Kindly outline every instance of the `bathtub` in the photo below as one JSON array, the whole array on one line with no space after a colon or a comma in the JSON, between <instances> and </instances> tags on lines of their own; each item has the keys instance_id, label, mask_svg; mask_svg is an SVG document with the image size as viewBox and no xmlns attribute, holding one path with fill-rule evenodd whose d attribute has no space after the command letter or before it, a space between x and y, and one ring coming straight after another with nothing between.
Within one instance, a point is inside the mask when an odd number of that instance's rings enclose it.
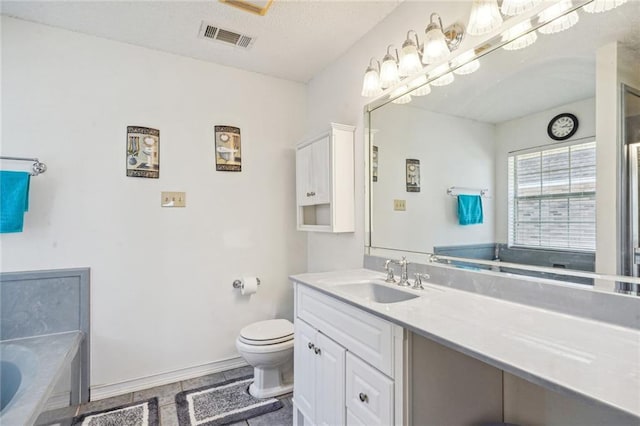
<instances>
[{"instance_id":1,"label":"bathtub","mask_svg":"<svg viewBox=\"0 0 640 426\"><path fill-rule=\"evenodd\" d=\"M79 331L68 332L9 340L0 341L0 376L1 396L0 425L33 425L47 402L55 386L63 374L72 363L77 363L80 345L84 337L83 333ZM71 399L77 398L78 390L71 389ZM72 387L79 388L78 380L72 380Z\"/></svg>"}]
</instances>

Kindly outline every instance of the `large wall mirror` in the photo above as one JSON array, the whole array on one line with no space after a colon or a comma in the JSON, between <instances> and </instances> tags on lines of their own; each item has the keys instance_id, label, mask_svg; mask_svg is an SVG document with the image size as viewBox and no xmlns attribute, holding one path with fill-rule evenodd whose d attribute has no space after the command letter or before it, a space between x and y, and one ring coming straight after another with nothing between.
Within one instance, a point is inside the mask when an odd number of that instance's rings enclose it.
<instances>
[{"instance_id":1,"label":"large wall mirror","mask_svg":"<svg viewBox=\"0 0 640 426\"><path fill-rule=\"evenodd\" d=\"M481 68L469 75L450 74L456 79L445 87L432 84L430 93L424 96L382 101L371 103L366 111L369 130L369 244L372 254L390 250L401 253L417 253L489 261L475 266L513 273L524 272L495 265L513 264L614 275L638 276L638 221L638 148L640 144L640 2L632 1L606 13L590 14L578 9L579 23L566 31L553 34L534 33L538 40L524 49L508 50L497 46L480 58ZM552 277L584 284L594 284L593 278L560 275ZM478 219L478 201L482 208L482 218ZM466 262L454 263L468 268ZM547 277L554 274L537 271Z\"/></svg>"}]
</instances>

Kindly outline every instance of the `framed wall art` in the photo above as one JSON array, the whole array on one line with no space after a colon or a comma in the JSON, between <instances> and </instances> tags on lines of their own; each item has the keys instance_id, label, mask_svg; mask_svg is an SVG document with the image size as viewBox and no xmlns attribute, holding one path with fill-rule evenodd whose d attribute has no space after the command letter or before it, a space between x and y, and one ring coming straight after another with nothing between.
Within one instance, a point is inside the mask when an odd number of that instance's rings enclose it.
<instances>
[{"instance_id":1,"label":"framed wall art","mask_svg":"<svg viewBox=\"0 0 640 426\"><path fill-rule=\"evenodd\" d=\"M215 126L215 147L216 169L218 171L228 171L241 172L241 142L240 129L236 127L219 125Z\"/></svg>"},{"instance_id":2,"label":"framed wall art","mask_svg":"<svg viewBox=\"0 0 640 426\"><path fill-rule=\"evenodd\" d=\"M138 126L127 126L127 140L126 150L127 165L126 163L127 176L149 178L159 178L159 130Z\"/></svg>"},{"instance_id":3,"label":"framed wall art","mask_svg":"<svg viewBox=\"0 0 640 426\"><path fill-rule=\"evenodd\" d=\"M420 192L420 161L416 159L406 159L406 192Z\"/></svg>"}]
</instances>

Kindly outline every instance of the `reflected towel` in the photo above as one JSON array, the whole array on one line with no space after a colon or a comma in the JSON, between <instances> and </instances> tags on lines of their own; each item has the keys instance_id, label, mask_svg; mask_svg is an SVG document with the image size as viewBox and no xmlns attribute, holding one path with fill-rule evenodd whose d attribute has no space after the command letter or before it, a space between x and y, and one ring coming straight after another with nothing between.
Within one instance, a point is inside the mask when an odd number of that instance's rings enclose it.
<instances>
[{"instance_id":1,"label":"reflected towel","mask_svg":"<svg viewBox=\"0 0 640 426\"><path fill-rule=\"evenodd\" d=\"M28 211L28 201L30 178L30 173L26 172L8 171L0 171L0 233L22 232L23 226L24 212Z\"/></svg>"},{"instance_id":2,"label":"reflected towel","mask_svg":"<svg viewBox=\"0 0 640 426\"><path fill-rule=\"evenodd\" d=\"M460 225L483 224L483 212L481 195L458 195L458 216Z\"/></svg>"}]
</instances>

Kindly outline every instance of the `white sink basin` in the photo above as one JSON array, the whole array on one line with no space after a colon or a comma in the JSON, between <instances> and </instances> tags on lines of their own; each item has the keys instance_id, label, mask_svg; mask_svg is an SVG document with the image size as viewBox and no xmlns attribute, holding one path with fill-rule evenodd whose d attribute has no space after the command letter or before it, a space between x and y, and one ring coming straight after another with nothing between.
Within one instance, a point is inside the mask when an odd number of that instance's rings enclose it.
<instances>
[{"instance_id":1,"label":"white sink basin","mask_svg":"<svg viewBox=\"0 0 640 426\"><path fill-rule=\"evenodd\" d=\"M351 296L374 302L387 304L400 302L410 300L418 297L418 295L404 291L385 285L380 284L373 282L364 282L366 283L348 284L339 285L335 287L338 290Z\"/></svg>"}]
</instances>

